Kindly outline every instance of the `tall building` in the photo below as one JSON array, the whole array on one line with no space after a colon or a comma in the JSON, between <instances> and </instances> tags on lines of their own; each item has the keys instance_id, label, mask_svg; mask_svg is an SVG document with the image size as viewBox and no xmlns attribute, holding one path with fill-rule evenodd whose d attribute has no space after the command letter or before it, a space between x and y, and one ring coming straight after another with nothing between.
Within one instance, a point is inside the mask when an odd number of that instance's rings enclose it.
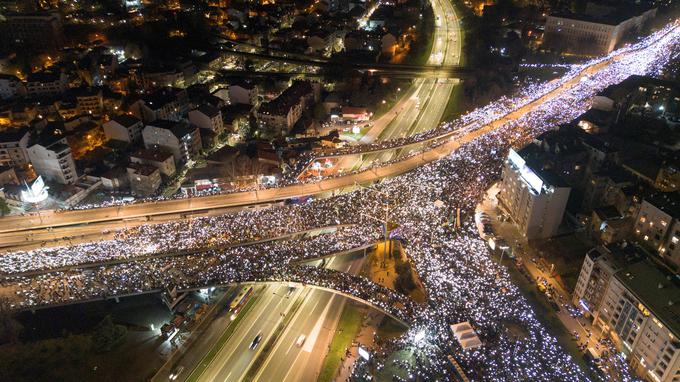
<instances>
[{"instance_id":1,"label":"tall building","mask_svg":"<svg viewBox=\"0 0 680 382\"><path fill-rule=\"evenodd\" d=\"M546 21L543 46L576 54L595 55L606 54L614 50L618 43L630 32L634 32L641 27L644 22L654 17L657 9L640 9L635 6L620 5L612 7L602 7L589 2L583 14L555 14L548 16Z\"/></svg>"},{"instance_id":2,"label":"tall building","mask_svg":"<svg viewBox=\"0 0 680 382\"><path fill-rule=\"evenodd\" d=\"M220 110L212 106L204 104L188 113L189 121L193 124L203 129L207 129L216 133L221 133L224 129L224 125L221 112Z\"/></svg>"},{"instance_id":3,"label":"tall building","mask_svg":"<svg viewBox=\"0 0 680 382\"><path fill-rule=\"evenodd\" d=\"M60 72L42 71L44 72L30 73L26 82L26 90L29 97L55 96L64 93L68 87L68 79L65 73Z\"/></svg>"},{"instance_id":4,"label":"tall building","mask_svg":"<svg viewBox=\"0 0 680 382\"><path fill-rule=\"evenodd\" d=\"M506 208L522 234L529 239L538 239L551 237L556 234L562 220L571 189L555 174L541 168L536 163L542 162L533 155L537 150L536 145L530 145L518 152L511 149L503 167L499 199L502 205Z\"/></svg>"},{"instance_id":5,"label":"tall building","mask_svg":"<svg viewBox=\"0 0 680 382\"><path fill-rule=\"evenodd\" d=\"M287 135L301 117L303 111L311 106L317 97L314 85L308 81L295 81L290 87L285 90L276 98L268 102L261 105L257 112L257 117L259 122L262 127L278 135Z\"/></svg>"},{"instance_id":6,"label":"tall building","mask_svg":"<svg viewBox=\"0 0 680 382\"><path fill-rule=\"evenodd\" d=\"M141 138L141 133L143 128L143 124L141 120L132 115L127 114L123 114L114 117L102 125L107 139L112 140L110 139L127 142L138 142Z\"/></svg>"},{"instance_id":7,"label":"tall building","mask_svg":"<svg viewBox=\"0 0 680 382\"><path fill-rule=\"evenodd\" d=\"M0 39L6 48L19 48L23 50L27 50L43 52L56 52L64 46L65 40L61 17L57 11L50 12L26 13L9 14L5 15L5 21L0 23Z\"/></svg>"},{"instance_id":8,"label":"tall building","mask_svg":"<svg viewBox=\"0 0 680 382\"><path fill-rule=\"evenodd\" d=\"M594 319L595 326L611 337L616 347L627 356L631 365L635 371L649 381L662 382L676 382L680 376L680 289L678 275L667 272L652 261L639 261L625 267L614 274L610 281L600 307Z\"/></svg>"},{"instance_id":9,"label":"tall building","mask_svg":"<svg viewBox=\"0 0 680 382\"><path fill-rule=\"evenodd\" d=\"M626 265L642 259L644 255L639 248L633 245L624 242L600 246L594 248L589 251L584 259L572 298L572 302L583 311L587 317L592 317L599 311L601 304L610 282L614 274L624 268Z\"/></svg>"},{"instance_id":10,"label":"tall building","mask_svg":"<svg viewBox=\"0 0 680 382\"><path fill-rule=\"evenodd\" d=\"M177 122L165 120L157 120L143 128L142 134L146 149L157 149L172 153L176 163L185 162L196 157L201 149L202 145L201 136L198 127L184 122Z\"/></svg>"},{"instance_id":11,"label":"tall building","mask_svg":"<svg viewBox=\"0 0 680 382\"><path fill-rule=\"evenodd\" d=\"M29 163L29 160L27 151L30 135L28 128L24 128L17 130L7 131L0 133L0 166L8 166L12 167L25 165Z\"/></svg>"},{"instance_id":12,"label":"tall building","mask_svg":"<svg viewBox=\"0 0 680 382\"><path fill-rule=\"evenodd\" d=\"M67 143L66 137L61 135L45 137L33 145L28 148L28 154L34 170L37 174L50 181L63 184L74 184L78 180L75 163L72 155L70 146Z\"/></svg>"},{"instance_id":13,"label":"tall building","mask_svg":"<svg viewBox=\"0 0 680 382\"><path fill-rule=\"evenodd\" d=\"M680 199L676 193L659 193L646 198L642 201L635 223L634 230L634 234L640 244L657 254L669 265L676 269L680 269Z\"/></svg>"}]
</instances>

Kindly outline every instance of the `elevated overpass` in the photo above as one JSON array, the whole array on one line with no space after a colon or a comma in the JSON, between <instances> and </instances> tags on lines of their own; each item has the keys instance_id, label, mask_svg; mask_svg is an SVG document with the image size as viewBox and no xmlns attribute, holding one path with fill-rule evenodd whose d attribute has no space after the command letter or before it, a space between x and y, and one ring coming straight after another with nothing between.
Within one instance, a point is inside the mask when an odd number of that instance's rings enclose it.
<instances>
[{"instance_id":1,"label":"elevated overpass","mask_svg":"<svg viewBox=\"0 0 680 382\"><path fill-rule=\"evenodd\" d=\"M473 130L454 135L446 131L442 137L436 136L431 139L439 139L435 144L431 143L427 149L421 153L409 156L381 166L331 178L323 179L315 183L305 184L296 184L275 188L193 198L168 200L78 211L46 211L40 215L12 216L1 218L0 233L27 231L52 227L72 227L74 233L78 232L78 225L98 223L117 222L127 219L149 219L149 217L178 213L206 211L217 208L249 205L279 201L292 198L321 194L352 187L356 184L369 184L381 179L400 175L411 170L444 157L457 149L461 146L524 116L538 108L546 102L557 98L592 75L606 68L626 55L637 51L622 51L624 52L590 64L539 97L516 106L512 111L493 120ZM362 147L353 152L338 152L343 155L354 155L362 153ZM386 144L391 150L399 150L404 146ZM368 146L369 151L374 146Z\"/></svg>"},{"instance_id":2,"label":"elevated overpass","mask_svg":"<svg viewBox=\"0 0 680 382\"><path fill-rule=\"evenodd\" d=\"M260 275L255 279L231 280L210 279L212 280L198 279L190 280L177 288L178 292L193 291L206 288L230 286L235 284L278 283L287 283L301 285L323 290L341 295L370 306L386 314L407 326L414 322L420 314L427 308L406 296L372 282L362 277L330 269L296 265L288 265L274 274ZM113 293L98 291L91 294L43 304L35 301L25 304L16 305L12 308L8 306L3 308L13 312L31 311L98 301L112 300L139 295L164 292L165 286L150 282L146 288L127 291L123 290ZM9 296L4 296L0 293L4 303L10 302Z\"/></svg>"}]
</instances>

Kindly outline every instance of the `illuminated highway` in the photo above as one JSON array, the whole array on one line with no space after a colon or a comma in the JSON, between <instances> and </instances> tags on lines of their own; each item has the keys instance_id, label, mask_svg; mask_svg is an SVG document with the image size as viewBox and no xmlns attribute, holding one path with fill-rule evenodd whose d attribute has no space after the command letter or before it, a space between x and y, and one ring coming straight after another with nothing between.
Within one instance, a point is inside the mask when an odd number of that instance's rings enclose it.
<instances>
[{"instance_id":1,"label":"illuminated highway","mask_svg":"<svg viewBox=\"0 0 680 382\"><path fill-rule=\"evenodd\" d=\"M359 140L363 144L409 135L436 127L440 122L453 89L459 81L455 80L440 80L435 77L424 79L420 78L415 80L413 85L408 89L403 97L393 108L374 122L372 128ZM427 62L428 65L456 65L460 64L462 48L460 26L459 20L451 2L442 0L433 0L431 4L435 20L439 18L440 22L436 22L433 37L432 50Z\"/></svg>"},{"instance_id":2,"label":"illuminated highway","mask_svg":"<svg viewBox=\"0 0 680 382\"><path fill-rule=\"evenodd\" d=\"M314 380L320 369L327 349L347 298L333 293L307 287L298 287L289 294L289 287L285 284L272 284L265 286L256 304L239 323L237 328L213 361L200 376L199 381L240 381L253 366L255 360L261 353L264 346L287 315L293 314L292 318L285 327L259 369L250 371L257 381L291 381ZM363 263L363 257L344 256L332 258L325 266L329 268L356 274ZM259 334L263 335L260 344L253 350L249 348L253 340ZM301 333L307 336L303 346L296 346L295 342Z\"/></svg>"},{"instance_id":3,"label":"illuminated highway","mask_svg":"<svg viewBox=\"0 0 680 382\"><path fill-rule=\"evenodd\" d=\"M658 47L656 43L665 43L677 33L677 25L662 35L650 37L648 45L637 50L616 52L604 60L596 60L583 67L575 74L564 79L551 82L560 85L550 88L521 103L510 105L510 112L490 116L482 126L465 129L437 146L429 148L422 153L352 174L323 179L313 183L288 185L277 188L201 197L170 200L78 211L43 211L41 215L9 216L1 219L0 233L7 233L28 230L38 231L43 228L61 226L72 226L68 231L71 236L78 236L84 228L78 224L100 222L119 222L125 219L128 224L143 224L147 216L155 216L191 212L197 215L202 211L208 211L212 209L273 202L297 197L327 193L351 187L356 184L367 184L386 177L393 177L444 157L462 145L509 124L515 123L533 112L543 112L544 106L575 89L579 89L580 93L571 96L586 100L593 96L595 90L582 84L590 78L606 73L613 67L620 71L619 61L625 63L627 69L631 64L626 61L643 60L648 51L651 56ZM359 154L363 146L356 146ZM452 134L448 130L443 135ZM607 85L601 82L597 86ZM499 103L508 102L502 99ZM585 87L588 91L581 91ZM28 240L32 240L27 233Z\"/></svg>"}]
</instances>

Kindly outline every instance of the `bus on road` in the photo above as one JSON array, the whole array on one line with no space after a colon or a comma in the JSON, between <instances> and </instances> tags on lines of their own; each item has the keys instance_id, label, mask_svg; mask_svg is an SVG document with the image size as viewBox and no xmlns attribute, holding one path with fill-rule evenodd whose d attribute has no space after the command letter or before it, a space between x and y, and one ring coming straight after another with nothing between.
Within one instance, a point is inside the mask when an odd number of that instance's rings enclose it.
<instances>
[{"instance_id":1,"label":"bus on road","mask_svg":"<svg viewBox=\"0 0 680 382\"><path fill-rule=\"evenodd\" d=\"M231 302L229 308L231 311L236 312L246 303L253 291L253 287L243 287L237 295Z\"/></svg>"}]
</instances>

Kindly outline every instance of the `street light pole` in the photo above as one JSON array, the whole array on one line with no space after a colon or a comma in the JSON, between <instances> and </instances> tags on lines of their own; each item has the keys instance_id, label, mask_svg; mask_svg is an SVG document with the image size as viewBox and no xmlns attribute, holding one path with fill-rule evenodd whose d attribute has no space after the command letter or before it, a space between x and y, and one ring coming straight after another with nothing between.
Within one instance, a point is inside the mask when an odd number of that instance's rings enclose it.
<instances>
[{"instance_id":1,"label":"street light pole","mask_svg":"<svg viewBox=\"0 0 680 382\"><path fill-rule=\"evenodd\" d=\"M390 202L386 199L384 203L385 205L385 217L383 221L384 227L384 248L383 255L384 253L383 261L383 265L387 264L386 263L388 247L388 231L389 209ZM388 199L389 195L381 191L372 188L366 187L362 185L355 182L355 186L359 187L366 190L377 193ZM380 219L375 218L369 215L363 214L366 216L368 216L376 220L380 221ZM392 243L389 242L390 248ZM390 249L391 254L391 248Z\"/></svg>"}]
</instances>

